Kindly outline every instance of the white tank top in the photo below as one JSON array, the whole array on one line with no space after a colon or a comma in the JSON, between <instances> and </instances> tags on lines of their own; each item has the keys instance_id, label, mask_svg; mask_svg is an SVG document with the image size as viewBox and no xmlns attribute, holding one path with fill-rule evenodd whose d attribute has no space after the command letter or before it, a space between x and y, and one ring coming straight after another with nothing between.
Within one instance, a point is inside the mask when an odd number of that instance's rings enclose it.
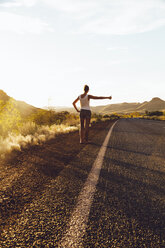
<instances>
[{"instance_id":1,"label":"white tank top","mask_svg":"<svg viewBox=\"0 0 165 248\"><path fill-rule=\"evenodd\" d=\"M86 96L82 98L81 95L79 96L81 109L90 110L89 102L88 97L88 95L86 95Z\"/></svg>"}]
</instances>

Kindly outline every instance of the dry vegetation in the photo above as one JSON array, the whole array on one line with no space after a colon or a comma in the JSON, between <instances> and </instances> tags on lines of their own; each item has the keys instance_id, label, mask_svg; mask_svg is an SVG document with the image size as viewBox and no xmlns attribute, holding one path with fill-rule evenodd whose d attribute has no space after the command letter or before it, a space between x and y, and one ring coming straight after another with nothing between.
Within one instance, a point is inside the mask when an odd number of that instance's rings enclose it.
<instances>
[{"instance_id":1,"label":"dry vegetation","mask_svg":"<svg viewBox=\"0 0 165 248\"><path fill-rule=\"evenodd\" d=\"M165 120L165 111L154 111L150 112L146 111L144 117L145 118L155 120Z\"/></svg>"},{"instance_id":2,"label":"dry vegetation","mask_svg":"<svg viewBox=\"0 0 165 248\"><path fill-rule=\"evenodd\" d=\"M165 111L150 111L152 112L146 111L145 113L135 112L130 113L126 114L119 114L115 113L111 115L110 116L114 118L139 118L153 120L165 120ZM106 116L108 117L107 114Z\"/></svg>"},{"instance_id":3,"label":"dry vegetation","mask_svg":"<svg viewBox=\"0 0 165 248\"><path fill-rule=\"evenodd\" d=\"M78 116L65 112L57 113L53 111L42 110L38 110L35 114L30 115L26 117L22 117L20 113L17 108L15 101L12 98L8 101L1 101L0 104L0 153L1 156L4 156L5 153L9 152L14 149L19 150L23 147L27 146L29 144L36 145L41 143L52 138L56 135L60 133L64 133L73 131L78 129L78 125L79 121Z\"/></svg>"},{"instance_id":4,"label":"dry vegetation","mask_svg":"<svg viewBox=\"0 0 165 248\"><path fill-rule=\"evenodd\" d=\"M60 133L64 133L73 131L79 129L79 115L67 112L68 111L56 112L53 110L49 110L39 109L32 114L22 116L17 107L16 103L14 99L11 98L7 101L0 100L0 155L3 156L7 152L9 152L14 149L20 150L21 148L26 146L29 144L39 144L54 137ZM102 121L111 120L119 118L142 118L158 120L165 120L165 112L156 111L154 112L148 112L144 113L135 112L128 114L116 114L116 113L108 115L108 114L103 115L94 113L92 114L91 123Z\"/></svg>"},{"instance_id":5,"label":"dry vegetation","mask_svg":"<svg viewBox=\"0 0 165 248\"><path fill-rule=\"evenodd\" d=\"M14 99L11 98L6 101L1 100L0 103L0 156L3 157L7 153L13 150L21 150L21 148L25 147L29 144L34 145L38 145L47 140L54 138L57 134L71 132L79 129L79 115L67 112L68 111L56 112L53 110L49 110L39 109L32 114L28 115L22 115L20 111L18 110L16 102ZM107 120L101 115L93 114L91 122L96 122L102 120Z\"/></svg>"}]
</instances>

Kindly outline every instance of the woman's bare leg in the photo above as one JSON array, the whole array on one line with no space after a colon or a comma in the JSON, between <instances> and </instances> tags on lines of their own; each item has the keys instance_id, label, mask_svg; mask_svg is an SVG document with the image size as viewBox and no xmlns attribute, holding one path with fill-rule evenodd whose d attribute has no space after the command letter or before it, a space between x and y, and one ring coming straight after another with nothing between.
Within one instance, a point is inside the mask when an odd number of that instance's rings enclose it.
<instances>
[{"instance_id":1,"label":"woman's bare leg","mask_svg":"<svg viewBox=\"0 0 165 248\"><path fill-rule=\"evenodd\" d=\"M80 129L80 143L83 143L84 141L85 132L84 123L84 119L81 118L80 121L80 126L81 124Z\"/></svg>"},{"instance_id":2,"label":"woman's bare leg","mask_svg":"<svg viewBox=\"0 0 165 248\"><path fill-rule=\"evenodd\" d=\"M86 118L85 127L85 138L86 142L88 142L89 130L90 118Z\"/></svg>"}]
</instances>

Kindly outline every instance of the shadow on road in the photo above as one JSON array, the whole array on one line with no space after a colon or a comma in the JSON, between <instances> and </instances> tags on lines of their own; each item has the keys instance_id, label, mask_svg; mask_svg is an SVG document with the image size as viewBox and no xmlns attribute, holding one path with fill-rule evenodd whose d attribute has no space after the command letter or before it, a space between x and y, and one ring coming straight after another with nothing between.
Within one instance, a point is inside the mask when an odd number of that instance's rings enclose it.
<instances>
[{"instance_id":1,"label":"shadow on road","mask_svg":"<svg viewBox=\"0 0 165 248\"><path fill-rule=\"evenodd\" d=\"M73 162L78 155L87 145L79 145L79 136L78 131L58 136L54 139L50 140L38 146L30 146L20 152L15 151L5 160L5 165L10 171L10 168L14 168L18 174L18 177L8 186L4 192L0 192L3 200L0 204L1 218L0 222L1 226L0 231L2 231L5 227L14 225L18 215L24 210L25 206L29 206L37 197L41 196L50 182L55 179L66 169L66 172L63 176L63 184L58 186L63 190L64 184L72 185L73 180L79 180L80 184L85 181L91 165L95 159L96 150L91 147L85 151L85 155L83 159L78 157L78 162ZM102 132L105 133L109 126L109 122L105 123L96 123L90 130L90 137L95 141L92 143L97 144L99 150L100 143L104 138L104 134L102 137ZM68 209L72 207L75 196L80 188L70 189L66 186L64 189L65 194L60 193L59 195L64 198L63 212L65 216L65 199L67 199ZM26 168L23 174L19 175L19 169L22 165ZM101 136L100 141L96 138L98 134ZM72 164L72 170L66 168ZM93 149L94 156L89 152Z\"/></svg>"},{"instance_id":2,"label":"shadow on road","mask_svg":"<svg viewBox=\"0 0 165 248\"><path fill-rule=\"evenodd\" d=\"M165 238L165 206L163 200L165 197L165 192L164 188L165 182L165 173L160 172L152 169L140 167L133 164L125 163L120 161L114 160L110 160L110 169L108 173L106 169L102 169L101 174L101 179L98 186L99 190L106 193L106 197L104 203L108 208L113 209L119 212L121 211L126 215L128 219L135 219L138 224L146 230L150 229L153 233L158 235L161 239Z\"/></svg>"}]
</instances>

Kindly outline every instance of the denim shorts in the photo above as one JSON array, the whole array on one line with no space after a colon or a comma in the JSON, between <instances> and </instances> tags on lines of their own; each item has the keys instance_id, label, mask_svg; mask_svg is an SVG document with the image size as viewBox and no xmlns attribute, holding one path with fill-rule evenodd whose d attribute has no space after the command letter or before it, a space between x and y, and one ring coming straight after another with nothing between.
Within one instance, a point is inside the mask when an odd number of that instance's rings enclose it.
<instances>
[{"instance_id":1,"label":"denim shorts","mask_svg":"<svg viewBox=\"0 0 165 248\"><path fill-rule=\"evenodd\" d=\"M89 118L90 120L91 116L91 111L89 110L81 109L80 112L80 118L84 119Z\"/></svg>"}]
</instances>

